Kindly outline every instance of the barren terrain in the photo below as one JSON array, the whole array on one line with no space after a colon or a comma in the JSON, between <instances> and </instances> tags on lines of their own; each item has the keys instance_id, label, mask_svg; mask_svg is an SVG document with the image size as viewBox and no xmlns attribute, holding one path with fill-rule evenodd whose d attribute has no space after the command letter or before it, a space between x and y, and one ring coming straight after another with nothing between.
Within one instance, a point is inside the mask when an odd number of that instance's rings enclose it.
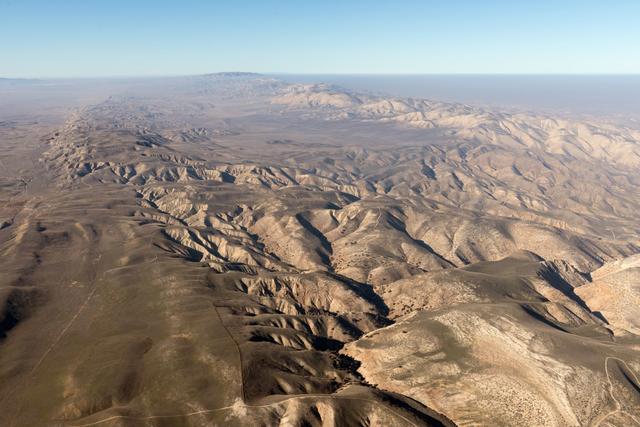
<instances>
[{"instance_id":1,"label":"barren terrain","mask_svg":"<svg viewBox=\"0 0 640 427\"><path fill-rule=\"evenodd\" d=\"M326 85L290 84L258 74L226 73L201 76L123 81L0 81L0 426L207 426L211 425L516 426L640 426L640 130L619 125L495 111L434 101L365 95Z\"/></svg>"}]
</instances>

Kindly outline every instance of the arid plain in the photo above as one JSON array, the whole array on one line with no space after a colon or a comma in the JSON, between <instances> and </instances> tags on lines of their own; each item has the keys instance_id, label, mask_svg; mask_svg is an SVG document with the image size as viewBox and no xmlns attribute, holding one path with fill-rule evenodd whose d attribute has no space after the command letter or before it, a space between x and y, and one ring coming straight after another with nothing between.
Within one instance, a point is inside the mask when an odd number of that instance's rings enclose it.
<instances>
[{"instance_id":1,"label":"arid plain","mask_svg":"<svg viewBox=\"0 0 640 427\"><path fill-rule=\"evenodd\" d=\"M367 95L321 84L291 84L259 74L226 73L201 76L157 79L40 81L0 80L0 426L207 426L211 425L516 426L640 426L640 130L616 124L527 113L509 113L434 101Z\"/></svg>"}]
</instances>

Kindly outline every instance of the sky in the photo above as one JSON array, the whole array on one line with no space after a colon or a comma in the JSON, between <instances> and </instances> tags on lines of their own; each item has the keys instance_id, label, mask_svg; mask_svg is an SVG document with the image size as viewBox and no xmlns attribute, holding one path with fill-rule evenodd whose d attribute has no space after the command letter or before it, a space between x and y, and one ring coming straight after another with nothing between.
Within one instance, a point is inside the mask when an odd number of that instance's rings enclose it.
<instances>
[{"instance_id":1,"label":"sky","mask_svg":"<svg viewBox=\"0 0 640 427\"><path fill-rule=\"evenodd\" d=\"M78 77L197 74L222 71L249 71L267 73L362 74L539 74L640 74L640 0L529 1L519 0L443 0L369 1L298 0L227 1L99 0L0 0L0 77Z\"/></svg>"}]
</instances>

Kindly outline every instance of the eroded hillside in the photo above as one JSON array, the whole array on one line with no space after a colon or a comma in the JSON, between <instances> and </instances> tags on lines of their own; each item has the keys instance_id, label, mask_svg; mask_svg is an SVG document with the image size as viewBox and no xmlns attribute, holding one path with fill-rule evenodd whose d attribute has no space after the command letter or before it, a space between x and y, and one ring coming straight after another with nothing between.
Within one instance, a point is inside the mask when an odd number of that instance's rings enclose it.
<instances>
[{"instance_id":1,"label":"eroded hillside","mask_svg":"<svg viewBox=\"0 0 640 427\"><path fill-rule=\"evenodd\" d=\"M640 422L637 256L640 246L637 212L640 208L640 134L634 129L527 115L513 115L436 102L366 96L320 85L292 85L257 75L232 74L170 79L159 87L149 84L64 112L44 123L25 120L1 122L4 168L0 183L0 241L1 245L0 425L103 425L472 425L625 426Z\"/></svg>"}]
</instances>

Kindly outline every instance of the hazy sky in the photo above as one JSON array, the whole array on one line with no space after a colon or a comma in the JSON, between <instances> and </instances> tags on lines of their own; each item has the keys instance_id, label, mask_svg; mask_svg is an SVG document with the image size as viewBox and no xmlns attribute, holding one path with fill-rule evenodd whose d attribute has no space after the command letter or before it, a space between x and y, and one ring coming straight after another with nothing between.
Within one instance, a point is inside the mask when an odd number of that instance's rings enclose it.
<instances>
[{"instance_id":1,"label":"hazy sky","mask_svg":"<svg viewBox=\"0 0 640 427\"><path fill-rule=\"evenodd\" d=\"M47 0L0 0L0 77L40 77L191 74L230 70L301 73L640 73L640 0L526 1L515 0L435 1L327 1L239 1Z\"/></svg>"}]
</instances>

